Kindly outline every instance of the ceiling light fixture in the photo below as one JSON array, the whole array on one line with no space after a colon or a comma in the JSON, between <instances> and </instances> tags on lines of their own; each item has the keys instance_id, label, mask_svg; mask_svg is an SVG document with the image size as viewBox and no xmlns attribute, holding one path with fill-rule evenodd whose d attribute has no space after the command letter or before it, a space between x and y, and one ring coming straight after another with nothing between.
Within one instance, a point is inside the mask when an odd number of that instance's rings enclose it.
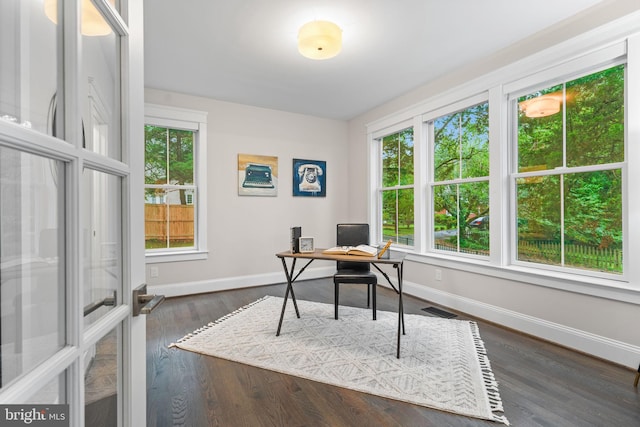
<instances>
[{"instance_id":1,"label":"ceiling light fixture","mask_svg":"<svg viewBox=\"0 0 640 427\"><path fill-rule=\"evenodd\" d=\"M302 26L299 31L298 36L298 50L304 56L311 59L320 60L328 59L334 57L341 51L342 45L342 30L336 24L326 21L312 21Z\"/></svg>"},{"instance_id":2,"label":"ceiling light fixture","mask_svg":"<svg viewBox=\"0 0 640 427\"><path fill-rule=\"evenodd\" d=\"M110 34L112 30L109 24L105 21L103 17L90 0L82 0L82 7L81 34L88 36L102 36ZM58 8L58 0L44 0L44 8L45 14L56 26L58 22L57 16Z\"/></svg>"},{"instance_id":3,"label":"ceiling light fixture","mask_svg":"<svg viewBox=\"0 0 640 427\"><path fill-rule=\"evenodd\" d=\"M560 100L554 96L545 95L520 102L520 107L527 117L534 118L546 117L558 113L560 110Z\"/></svg>"}]
</instances>

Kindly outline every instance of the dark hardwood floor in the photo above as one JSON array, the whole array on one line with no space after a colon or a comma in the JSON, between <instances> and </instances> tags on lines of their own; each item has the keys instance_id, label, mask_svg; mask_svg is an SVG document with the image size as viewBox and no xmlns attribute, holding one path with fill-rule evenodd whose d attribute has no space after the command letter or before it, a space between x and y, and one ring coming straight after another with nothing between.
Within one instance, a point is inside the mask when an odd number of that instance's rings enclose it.
<instances>
[{"instance_id":1,"label":"dark hardwood floor","mask_svg":"<svg viewBox=\"0 0 640 427\"><path fill-rule=\"evenodd\" d=\"M168 349L169 344L209 322L217 319L265 295L284 296L285 284L171 298L148 316L147 339L148 427L187 426L191 427L226 426L495 426L502 424L469 418L357 392L177 349ZM625 427L640 426L640 393L633 385L635 371L597 359L478 320L481 337L485 344L500 389L506 416L513 426L606 426ZM333 303L333 285L329 278L296 283L296 298L329 303ZM341 304L366 307L366 287L356 285L341 285ZM393 291L378 287L378 310L397 311L397 299ZM405 295L405 313L428 315L420 309L433 304ZM457 318L470 319L462 314Z\"/></svg>"}]
</instances>

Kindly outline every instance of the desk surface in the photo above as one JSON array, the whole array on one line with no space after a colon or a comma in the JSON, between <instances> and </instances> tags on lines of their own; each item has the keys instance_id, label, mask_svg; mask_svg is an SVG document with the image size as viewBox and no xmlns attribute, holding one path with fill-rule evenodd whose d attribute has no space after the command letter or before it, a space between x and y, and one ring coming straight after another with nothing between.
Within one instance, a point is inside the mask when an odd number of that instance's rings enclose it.
<instances>
[{"instance_id":1,"label":"desk surface","mask_svg":"<svg viewBox=\"0 0 640 427\"><path fill-rule=\"evenodd\" d=\"M311 259L335 261L363 262L367 263L386 264L398 264L402 263L406 254L399 252L389 251L389 255L387 258L386 254L381 258L374 256L347 255L335 254L327 254L323 253L323 249L317 249L313 252L307 253L293 253L290 251L280 252L275 255L279 258L294 258Z\"/></svg>"}]
</instances>

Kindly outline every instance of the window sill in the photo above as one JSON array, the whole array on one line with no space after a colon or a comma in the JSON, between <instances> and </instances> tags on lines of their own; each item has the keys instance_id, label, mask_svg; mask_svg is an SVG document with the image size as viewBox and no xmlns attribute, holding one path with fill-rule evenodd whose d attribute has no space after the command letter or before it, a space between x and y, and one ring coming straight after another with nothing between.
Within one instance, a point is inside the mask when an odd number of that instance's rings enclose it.
<instances>
[{"instance_id":1,"label":"window sill","mask_svg":"<svg viewBox=\"0 0 640 427\"><path fill-rule=\"evenodd\" d=\"M502 279L509 280L571 292L619 301L631 303L640 305L640 289L627 281L601 278L543 270L519 265L497 266L483 260L460 258L437 254L421 254L409 252L406 260L426 264L494 277Z\"/></svg>"},{"instance_id":2,"label":"window sill","mask_svg":"<svg viewBox=\"0 0 640 427\"><path fill-rule=\"evenodd\" d=\"M208 258L208 251L204 250L194 250L190 251L151 253L145 253L145 259L147 264L163 263L168 262L195 261L193 260L204 260Z\"/></svg>"}]
</instances>

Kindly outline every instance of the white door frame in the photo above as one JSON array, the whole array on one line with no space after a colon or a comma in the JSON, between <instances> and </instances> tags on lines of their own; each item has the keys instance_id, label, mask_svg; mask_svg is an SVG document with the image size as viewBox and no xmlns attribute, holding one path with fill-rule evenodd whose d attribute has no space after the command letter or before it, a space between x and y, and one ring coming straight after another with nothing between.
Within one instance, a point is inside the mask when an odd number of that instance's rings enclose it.
<instances>
[{"instance_id":1,"label":"white door frame","mask_svg":"<svg viewBox=\"0 0 640 427\"><path fill-rule=\"evenodd\" d=\"M132 289L145 282L144 233L144 143L143 2L139 0L120 0L118 13L113 8L108 0L92 0L121 38L121 98L122 162L104 158L82 148L81 97L85 88L80 88L81 40L78 29L81 0L59 2L64 24L63 33L59 31L58 43L64 41L64 46L58 46L58 52L65 52L64 64L59 64L59 87L64 87L64 95L58 111L65 111L65 142L12 123L0 122L0 145L58 160L64 161L66 176L65 194L66 254L66 345L51 357L0 390L0 402L4 404L24 404L46 383L65 374L66 390L65 401L70 404L70 425L74 427L84 426L84 382L83 353L115 327L122 326L122 338L118 372L119 384L118 394L119 426L132 427L146 427L146 316L132 317ZM84 166L121 177L122 181L122 294L117 297L118 304L85 333L83 329L82 266L82 204L91 202L83 199L81 192ZM17 8L19 17L20 8L27 3L20 2ZM27 100L8 100L19 104ZM19 54L21 49L15 48L15 55ZM18 76L12 77L22 84Z\"/></svg>"},{"instance_id":2,"label":"white door frame","mask_svg":"<svg viewBox=\"0 0 640 427\"><path fill-rule=\"evenodd\" d=\"M129 44L124 60L128 70L126 90L123 91L123 101L129 103L128 122L124 124L123 132L131 143L127 145L126 155L130 169L129 181L126 186L124 210L129 210L129 220L125 227L125 235L129 235L129 240L122 245L130 265L125 266L130 278L129 292L125 296L124 302L132 306L132 290L146 281L144 221L144 92L143 1L128 0ZM124 414L127 427L146 427L146 393L147 389L146 372L146 318L143 314L134 318L131 313L124 329L125 355L123 377L129 379L124 385L125 396L131 397L125 400Z\"/></svg>"}]
</instances>

